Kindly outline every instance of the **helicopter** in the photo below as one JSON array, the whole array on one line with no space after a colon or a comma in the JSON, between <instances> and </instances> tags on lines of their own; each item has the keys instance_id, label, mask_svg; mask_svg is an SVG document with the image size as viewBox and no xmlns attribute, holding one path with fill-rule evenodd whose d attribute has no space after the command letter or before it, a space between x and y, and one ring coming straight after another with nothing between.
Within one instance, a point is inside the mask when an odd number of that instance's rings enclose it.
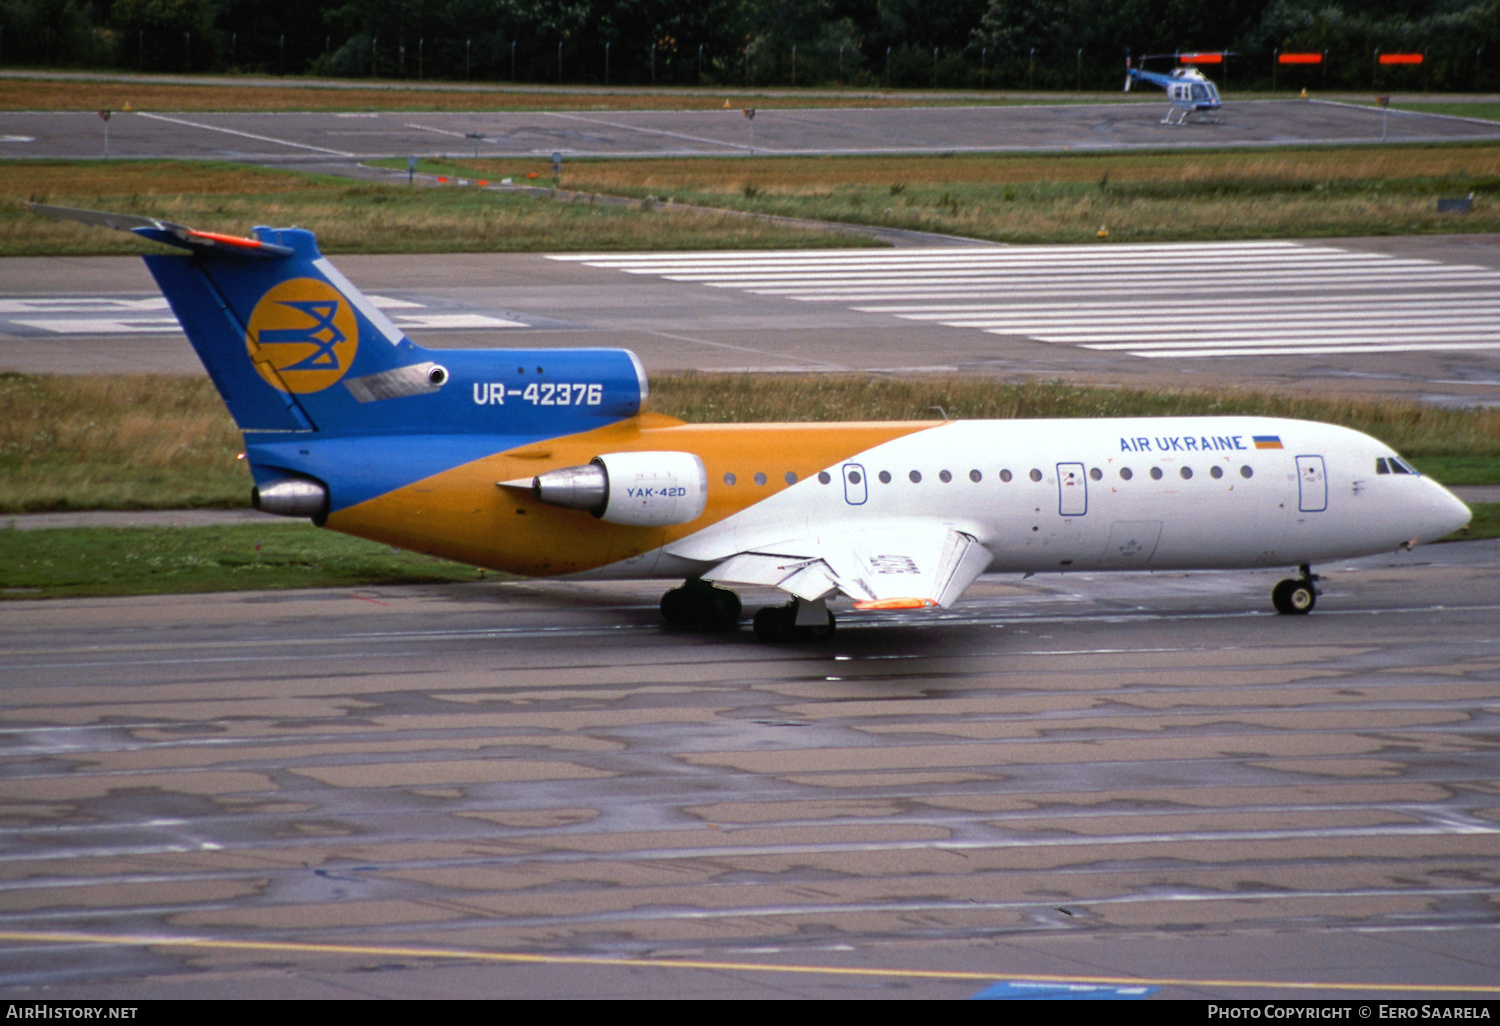
<instances>
[{"instance_id":1,"label":"helicopter","mask_svg":"<svg viewBox=\"0 0 1500 1026\"><path fill-rule=\"evenodd\" d=\"M1124 89L1128 92L1133 82L1144 81L1161 87L1165 90L1170 106L1161 124L1179 126L1184 125L1191 114L1218 111L1222 105L1217 86L1192 64L1200 62L1223 62L1224 53L1190 53L1178 55L1150 55L1140 58L1140 67L1133 65L1131 57L1126 56L1127 76ZM1162 58L1178 59L1187 66L1175 68L1166 74L1144 70L1145 61ZM1204 118L1208 123L1222 123L1216 118Z\"/></svg>"}]
</instances>

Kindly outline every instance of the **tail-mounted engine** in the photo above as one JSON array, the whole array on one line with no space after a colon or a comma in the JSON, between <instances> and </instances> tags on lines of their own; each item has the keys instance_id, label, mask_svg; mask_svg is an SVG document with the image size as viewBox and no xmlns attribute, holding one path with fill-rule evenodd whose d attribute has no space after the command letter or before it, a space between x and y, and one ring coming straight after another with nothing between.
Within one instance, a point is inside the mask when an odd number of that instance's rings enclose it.
<instances>
[{"instance_id":1,"label":"tail-mounted engine","mask_svg":"<svg viewBox=\"0 0 1500 1026\"><path fill-rule=\"evenodd\" d=\"M631 526L665 526L689 522L701 516L707 503L707 472L702 460L694 454L679 452L628 452L596 456L589 464L550 471L530 479L500 482L501 487L525 489L538 501L558 507L585 511L606 522Z\"/></svg>"},{"instance_id":2,"label":"tail-mounted engine","mask_svg":"<svg viewBox=\"0 0 1500 1026\"><path fill-rule=\"evenodd\" d=\"M267 480L257 484L252 490L251 503L253 508L263 512L292 517L308 517L321 526L326 519L329 508L329 491L322 482L299 476L287 476Z\"/></svg>"}]
</instances>

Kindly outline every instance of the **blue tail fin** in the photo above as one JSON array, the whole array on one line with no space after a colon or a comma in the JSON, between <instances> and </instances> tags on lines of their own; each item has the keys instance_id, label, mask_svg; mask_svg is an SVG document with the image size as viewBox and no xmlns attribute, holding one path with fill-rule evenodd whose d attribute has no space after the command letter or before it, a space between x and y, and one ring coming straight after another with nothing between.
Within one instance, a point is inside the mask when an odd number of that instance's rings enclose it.
<instances>
[{"instance_id":1,"label":"blue tail fin","mask_svg":"<svg viewBox=\"0 0 1500 1026\"><path fill-rule=\"evenodd\" d=\"M633 354L623 350L427 350L414 343L318 252L314 235L304 230L256 228L259 243L273 252L253 258L232 247L201 250L192 256L149 255L146 262L242 431L310 431L325 435L450 433L545 437L586 430L639 412L646 396L645 374Z\"/></svg>"},{"instance_id":2,"label":"blue tail fin","mask_svg":"<svg viewBox=\"0 0 1500 1026\"><path fill-rule=\"evenodd\" d=\"M247 431L334 430L364 427L360 381L368 393L371 380L423 363L422 351L321 256L312 233L303 230L256 228L257 238L287 253L258 259L230 250L207 250L192 256L150 255L144 258L240 428ZM408 384L417 388L442 385L443 379Z\"/></svg>"},{"instance_id":3,"label":"blue tail fin","mask_svg":"<svg viewBox=\"0 0 1500 1026\"><path fill-rule=\"evenodd\" d=\"M511 440L510 444L586 431L640 413L648 392L643 369L632 352L614 349L531 350L505 349L427 350L412 342L320 253L312 232L258 227L252 239L203 232L156 219L31 204L32 211L130 232L189 251L188 255L148 255L144 259L240 428L251 436L290 432L319 435L482 436Z\"/></svg>"}]
</instances>

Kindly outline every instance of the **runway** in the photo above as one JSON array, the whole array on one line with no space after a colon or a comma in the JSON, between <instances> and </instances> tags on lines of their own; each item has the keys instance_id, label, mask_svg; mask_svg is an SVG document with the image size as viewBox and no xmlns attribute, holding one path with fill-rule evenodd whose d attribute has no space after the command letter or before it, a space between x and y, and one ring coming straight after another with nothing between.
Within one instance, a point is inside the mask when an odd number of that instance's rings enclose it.
<instances>
[{"instance_id":1,"label":"runway","mask_svg":"<svg viewBox=\"0 0 1500 1026\"><path fill-rule=\"evenodd\" d=\"M1500 282L1500 236L1432 236L1365 240L1021 247L994 246L776 252L340 256L339 267L419 343L436 348L619 346L637 351L650 374L680 371L817 371L1058 379L1152 387L1236 387L1389 396L1448 406L1500 403L1500 342L1495 295ZM0 371L201 374L202 370L140 262L132 258L0 259Z\"/></svg>"},{"instance_id":2,"label":"runway","mask_svg":"<svg viewBox=\"0 0 1500 1026\"><path fill-rule=\"evenodd\" d=\"M1500 122L1399 110L1383 114L1377 108L1325 100L1226 100L1219 124L1161 125L1166 100L1122 101L1024 106L763 109L749 120L741 110L669 111L243 113L118 112L108 123L108 156L236 160L260 163L344 163L381 157L461 155L488 157L618 157L1126 150L1142 148L1476 141L1500 139ZM71 158L104 156L106 124L91 112L0 112L0 157ZM121 108L129 99L129 85L121 84Z\"/></svg>"},{"instance_id":3,"label":"runway","mask_svg":"<svg viewBox=\"0 0 1500 1026\"><path fill-rule=\"evenodd\" d=\"M1145 988L1160 997L1494 997L1500 990L1495 742L1500 675L1500 542L1471 542L1327 566L1320 608L1307 619L1272 616L1269 572L986 578L947 615L844 614L832 645L772 647L738 636L670 632L657 623L658 586L551 582L8 604L0 630L5 785L0 845L0 984L9 999L309 996L967 997L1002 981Z\"/></svg>"}]
</instances>

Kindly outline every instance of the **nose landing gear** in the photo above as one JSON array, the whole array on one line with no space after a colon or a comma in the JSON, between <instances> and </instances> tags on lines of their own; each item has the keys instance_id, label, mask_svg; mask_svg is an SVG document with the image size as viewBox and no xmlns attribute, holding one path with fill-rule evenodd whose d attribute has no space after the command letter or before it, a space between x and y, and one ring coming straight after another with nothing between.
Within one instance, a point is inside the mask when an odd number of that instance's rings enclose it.
<instances>
[{"instance_id":1,"label":"nose landing gear","mask_svg":"<svg viewBox=\"0 0 1500 1026\"><path fill-rule=\"evenodd\" d=\"M736 628L742 607L739 597L733 591L715 586L700 579L690 579L681 586L663 594L660 605L661 614L669 625L712 630L732 630Z\"/></svg>"},{"instance_id":2,"label":"nose landing gear","mask_svg":"<svg viewBox=\"0 0 1500 1026\"><path fill-rule=\"evenodd\" d=\"M1300 578L1283 580L1276 585L1272 593L1272 602L1278 613L1285 615L1304 615L1313 610L1319 593L1316 587L1318 576L1311 573L1309 564L1299 566Z\"/></svg>"}]
</instances>

